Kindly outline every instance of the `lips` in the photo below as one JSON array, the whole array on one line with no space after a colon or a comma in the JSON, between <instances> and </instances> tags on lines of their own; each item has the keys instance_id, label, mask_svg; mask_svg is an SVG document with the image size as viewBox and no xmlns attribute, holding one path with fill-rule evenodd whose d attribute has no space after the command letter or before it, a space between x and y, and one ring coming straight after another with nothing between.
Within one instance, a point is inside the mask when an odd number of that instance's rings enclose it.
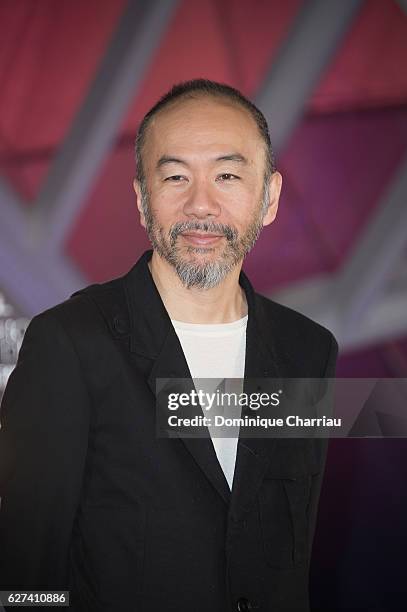
<instances>
[{"instance_id":1,"label":"lips","mask_svg":"<svg viewBox=\"0 0 407 612\"><path fill-rule=\"evenodd\" d=\"M220 240L220 239L224 237L223 235L213 234L207 232L203 233L193 232L188 231L181 234L181 236L189 242L195 245L199 246L203 246L213 244Z\"/></svg>"}]
</instances>

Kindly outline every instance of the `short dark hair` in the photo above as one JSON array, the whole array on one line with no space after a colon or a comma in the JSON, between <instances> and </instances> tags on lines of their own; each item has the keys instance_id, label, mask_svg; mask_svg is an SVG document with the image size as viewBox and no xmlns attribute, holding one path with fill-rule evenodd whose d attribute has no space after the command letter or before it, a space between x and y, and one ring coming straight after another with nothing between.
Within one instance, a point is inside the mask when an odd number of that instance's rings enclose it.
<instances>
[{"instance_id":1,"label":"short dark hair","mask_svg":"<svg viewBox=\"0 0 407 612\"><path fill-rule=\"evenodd\" d=\"M247 110L256 122L259 132L265 143L266 161L265 177L268 178L276 169L275 160L270 138L267 122L262 112L247 98L238 90L226 84L200 78L175 84L168 92L164 94L152 108L147 113L139 126L135 142L136 172L136 177L139 182L143 184L145 179L142 157L142 150L145 142L146 132L152 117L164 108L179 99L186 98L193 98L194 93L201 95L226 98L237 104Z\"/></svg>"}]
</instances>

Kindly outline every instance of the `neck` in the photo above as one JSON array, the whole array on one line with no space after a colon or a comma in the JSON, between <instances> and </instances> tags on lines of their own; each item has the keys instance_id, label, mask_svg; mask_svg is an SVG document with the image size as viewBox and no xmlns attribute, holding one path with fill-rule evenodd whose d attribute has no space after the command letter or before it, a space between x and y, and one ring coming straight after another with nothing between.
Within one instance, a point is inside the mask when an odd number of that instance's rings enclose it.
<instances>
[{"instance_id":1,"label":"neck","mask_svg":"<svg viewBox=\"0 0 407 612\"><path fill-rule=\"evenodd\" d=\"M232 322L241 318L247 314L247 305L245 293L239 283L239 276L241 268L241 264L234 267L218 286L205 290L194 287L188 289L183 285L173 267L154 251L152 257L148 265L155 284L167 311L171 319L187 322L204 324Z\"/></svg>"}]
</instances>

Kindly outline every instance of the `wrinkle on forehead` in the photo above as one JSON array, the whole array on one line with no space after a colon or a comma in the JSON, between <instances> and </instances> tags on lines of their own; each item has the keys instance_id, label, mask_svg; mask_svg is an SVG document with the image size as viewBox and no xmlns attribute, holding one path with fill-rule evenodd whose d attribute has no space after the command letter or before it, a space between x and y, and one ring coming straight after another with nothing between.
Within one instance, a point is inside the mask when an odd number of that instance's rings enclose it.
<instances>
[{"instance_id":1,"label":"wrinkle on forehead","mask_svg":"<svg viewBox=\"0 0 407 612\"><path fill-rule=\"evenodd\" d=\"M212 157L236 151L248 159L249 165L259 163L263 164L265 148L264 143L254 119L247 111L231 101L209 97L196 99L179 100L177 104L173 103L170 108L165 108L153 117L149 126L144 151L146 155L154 165L161 156L169 154L176 156L191 155Z\"/></svg>"}]
</instances>

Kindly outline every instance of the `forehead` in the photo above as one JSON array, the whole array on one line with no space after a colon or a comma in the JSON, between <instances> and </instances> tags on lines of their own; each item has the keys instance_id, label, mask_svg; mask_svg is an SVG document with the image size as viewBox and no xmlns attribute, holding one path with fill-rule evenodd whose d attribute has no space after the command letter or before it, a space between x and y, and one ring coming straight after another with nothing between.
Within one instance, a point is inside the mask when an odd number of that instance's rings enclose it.
<instances>
[{"instance_id":1,"label":"forehead","mask_svg":"<svg viewBox=\"0 0 407 612\"><path fill-rule=\"evenodd\" d=\"M257 159L261 159L263 153L262 140L258 127L254 119L247 110L232 101L200 96L202 97L182 99L159 111L157 115L153 117L147 129L145 142L144 153L152 162L163 154L182 154L199 155L237 152L242 154L254 163Z\"/></svg>"}]
</instances>

